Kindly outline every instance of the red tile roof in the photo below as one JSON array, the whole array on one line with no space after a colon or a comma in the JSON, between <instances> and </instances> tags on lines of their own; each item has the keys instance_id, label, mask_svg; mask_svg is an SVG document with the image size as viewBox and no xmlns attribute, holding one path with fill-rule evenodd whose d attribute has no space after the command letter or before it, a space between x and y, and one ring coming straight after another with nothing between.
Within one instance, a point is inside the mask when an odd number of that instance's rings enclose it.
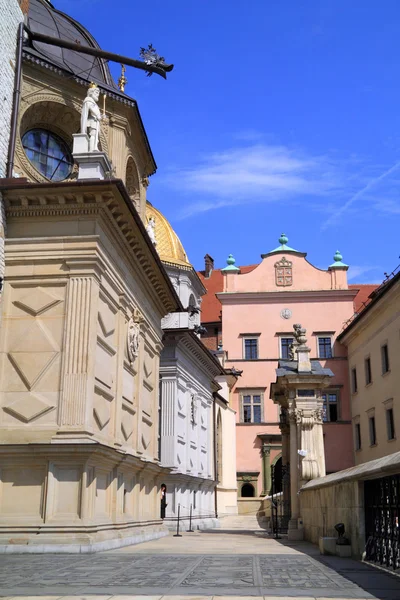
<instances>
[{"instance_id":1,"label":"red tile roof","mask_svg":"<svg viewBox=\"0 0 400 600\"><path fill-rule=\"evenodd\" d=\"M359 290L354 300L354 312L359 313L364 308L364 304L367 300L372 292L380 286L377 284L349 284L349 289L357 289Z\"/></svg>"},{"instance_id":2,"label":"red tile roof","mask_svg":"<svg viewBox=\"0 0 400 600\"><path fill-rule=\"evenodd\" d=\"M201 307L201 322L204 323L217 322L221 321L221 303L215 295L223 291L223 274L221 269L214 269L211 273L210 277L206 278L204 276L204 271L199 271L198 274L203 284L207 290L207 294L203 297ZM248 273L255 269L258 265L249 265L240 267L241 273Z\"/></svg>"},{"instance_id":3,"label":"red tile roof","mask_svg":"<svg viewBox=\"0 0 400 600\"><path fill-rule=\"evenodd\" d=\"M215 295L223 291L223 275L221 269L214 269L211 273L210 277L204 278L204 271L199 271L198 274L203 284L207 290L207 294L203 298L201 306L201 323L221 322L221 303ZM367 300L369 296L378 286L377 284L350 284L348 289L358 289L359 291L354 300L354 312L359 313L363 307L363 303ZM240 266L241 273L249 273L259 265Z\"/></svg>"}]
</instances>

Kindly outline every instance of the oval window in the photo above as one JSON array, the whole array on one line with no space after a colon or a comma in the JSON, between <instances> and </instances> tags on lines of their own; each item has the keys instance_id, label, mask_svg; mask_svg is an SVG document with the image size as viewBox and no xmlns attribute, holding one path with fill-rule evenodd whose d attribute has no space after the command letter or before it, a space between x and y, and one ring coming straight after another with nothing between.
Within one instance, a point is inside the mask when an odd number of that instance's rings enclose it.
<instances>
[{"instance_id":1,"label":"oval window","mask_svg":"<svg viewBox=\"0 0 400 600\"><path fill-rule=\"evenodd\" d=\"M71 174L73 163L73 159L70 151L66 143L58 136L48 131L41 129L32 129L25 133L22 139L23 147L27 156L30 161L41 174L48 179L54 181L61 181L67 178Z\"/></svg>"}]
</instances>

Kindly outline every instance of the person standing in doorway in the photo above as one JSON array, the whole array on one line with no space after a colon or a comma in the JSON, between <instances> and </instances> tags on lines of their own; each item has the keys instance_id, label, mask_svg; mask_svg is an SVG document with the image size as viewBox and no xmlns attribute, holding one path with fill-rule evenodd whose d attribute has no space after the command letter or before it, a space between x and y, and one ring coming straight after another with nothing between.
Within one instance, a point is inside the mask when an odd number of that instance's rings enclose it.
<instances>
[{"instance_id":1,"label":"person standing in doorway","mask_svg":"<svg viewBox=\"0 0 400 600\"><path fill-rule=\"evenodd\" d=\"M162 484L161 487L161 493L160 491L161 497L161 518L164 519L167 505L166 498L167 488L165 484Z\"/></svg>"}]
</instances>

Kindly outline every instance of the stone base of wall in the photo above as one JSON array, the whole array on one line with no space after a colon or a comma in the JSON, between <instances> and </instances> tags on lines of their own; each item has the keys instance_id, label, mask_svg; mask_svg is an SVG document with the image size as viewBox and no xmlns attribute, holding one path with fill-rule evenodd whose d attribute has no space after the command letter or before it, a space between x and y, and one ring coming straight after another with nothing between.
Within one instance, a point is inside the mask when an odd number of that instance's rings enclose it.
<instances>
[{"instance_id":1,"label":"stone base of wall","mask_svg":"<svg viewBox=\"0 0 400 600\"><path fill-rule=\"evenodd\" d=\"M133 545L167 536L168 532L164 525L156 525L139 523L122 531L113 528L109 531L100 531L88 533L81 531L69 535L63 531L56 533L47 532L10 534L0 534L0 553L86 553L91 553L114 549L129 545Z\"/></svg>"},{"instance_id":2,"label":"stone base of wall","mask_svg":"<svg viewBox=\"0 0 400 600\"><path fill-rule=\"evenodd\" d=\"M256 515L263 516L264 514L262 507L262 498L255 497L257 498L238 498L238 515Z\"/></svg>"},{"instance_id":3,"label":"stone base of wall","mask_svg":"<svg viewBox=\"0 0 400 600\"><path fill-rule=\"evenodd\" d=\"M201 530L212 529L221 527L219 519L215 518L206 518L202 519L192 519L192 531ZM164 519L164 524L170 532L176 533L177 527L177 523L176 521ZM185 532L189 530L189 521L185 520L180 522L179 528L180 532Z\"/></svg>"}]
</instances>

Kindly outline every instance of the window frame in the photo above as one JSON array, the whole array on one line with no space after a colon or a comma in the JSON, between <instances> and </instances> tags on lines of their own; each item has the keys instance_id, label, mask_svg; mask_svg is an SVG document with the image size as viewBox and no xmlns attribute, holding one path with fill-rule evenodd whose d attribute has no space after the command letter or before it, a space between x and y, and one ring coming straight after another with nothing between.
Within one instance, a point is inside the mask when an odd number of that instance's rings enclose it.
<instances>
[{"instance_id":1,"label":"window frame","mask_svg":"<svg viewBox=\"0 0 400 600\"><path fill-rule=\"evenodd\" d=\"M376 446L377 445L376 424L375 412L368 414L368 423L369 433L370 447Z\"/></svg>"},{"instance_id":2,"label":"window frame","mask_svg":"<svg viewBox=\"0 0 400 600\"><path fill-rule=\"evenodd\" d=\"M334 357L333 348L333 336L330 334L325 334L321 333L316 336L317 340L317 357L322 360L329 360L329 359ZM330 341L330 356L321 356L320 351L319 339L329 339Z\"/></svg>"},{"instance_id":3,"label":"window frame","mask_svg":"<svg viewBox=\"0 0 400 600\"><path fill-rule=\"evenodd\" d=\"M353 366L351 369L351 392L353 395L357 393L358 393L358 385L357 374L357 370L356 366Z\"/></svg>"},{"instance_id":4,"label":"window frame","mask_svg":"<svg viewBox=\"0 0 400 600\"><path fill-rule=\"evenodd\" d=\"M38 126L28 129L21 137L21 142L25 155L29 162L42 177L48 181L56 183L68 180L73 170L74 162L70 146L66 140L58 134L47 128ZM40 136L41 144L39 148L30 147L27 142L29 134L33 135L37 134ZM61 158L51 155L51 149L49 146L51 137L57 145L57 148L62 154ZM68 172L61 177L54 178L61 164L68 167ZM57 165L50 176L46 173L51 160L58 161ZM42 134L47 135L45 148L42 144ZM40 165L45 165L45 171L44 173ZM41 157L45 157L45 161L40 160ZM39 157L36 161L35 154Z\"/></svg>"},{"instance_id":5,"label":"window frame","mask_svg":"<svg viewBox=\"0 0 400 600\"><path fill-rule=\"evenodd\" d=\"M329 418L323 418L323 423L335 423L340 422L341 412L341 403L340 388L329 388L324 390L321 394L322 400L325 395L327 398L326 404L324 401L324 410L325 408L325 403L329 414L330 410L329 406L332 404L336 404L337 419L334 421ZM336 403L329 403L329 395L333 395L336 394ZM330 418L330 413L329 416Z\"/></svg>"},{"instance_id":6,"label":"window frame","mask_svg":"<svg viewBox=\"0 0 400 600\"><path fill-rule=\"evenodd\" d=\"M260 389L246 389L240 391L240 409L239 414L240 420L239 422L243 424L260 424L264 422L264 395L265 389L264 388ZM256 403L256 406L260 406L260 421L254 421L254 402L253 400L254 396L260 396L260 403ZM251 421L245 421L244 419L244 405L251 406ZM244 398L248 396L252 397L250 403L244 403Z\"/></svg>"},{"instance_id":7,"label":"window frame","mask_svg":"<svg viewBox=\"0 0 400 600\"><path fill-rule=\"evenodd\" d=\"M362 450L361 426L360 421L358 416L354 422L354 433L355 451L359 451Z\"/></svg>"},{"instance_id":8,"label":"window frame","mask_svg":"<svg viewBox=\"0 0 400 600\"><path fill-rule=\"evenodd\" d=\"M372 384L373 383L372 374L371 360L370 356L366 356L364 360L365 381L365 385L367 386Z\"/></svg>"},{"instance_id":9,"label":"window frame","mask_svg":"<svg viewBox=\"0 0 400 600\"><path fill-rule=\"evenodd\" d=\"M287 340L291 339L292 343L294 342L294 337L289 334L279 334L279 358L282 360L290 360L289 356L289 352L288 352L288 356L287 358L283 356L282 348L283 350L282 341L283 340ZM288 351L289 351L290 346L288 346Z\"/></svg>"},{"instance_id":10,"label":"window frame","mask_svg":"<svg viewBox=\"0 0 400 600\"><path fill-rule=\"evenodd\" d=\"M390 365L389 352L388 343L386 340L385 342L381 344L381 358L382 376L383 376L390 372ZM385 371L384 367L386 367Z\"/></svg>"},{"instance_id":11,"label":"window frame","mask_svg":"<svg viewBox=\"0 0 400 600\"><path fill-rule=\"evenodd\" d=\"M396 439L396 431L394 415L393 398L391 398L383 402L385 410L386 429L387 433L387 441L390 442ZM390 438L390 430L394 436ZM393 418L389 419L389 415L391 413L392 417Z\"/></svg>"},{"instance_id":12,"label":"window frame","mask_svg":"<svg viewBox=\"0 0 400 600\"><path fill-rule=\"evenodd\" d=\"M248 361L254 360L258 360L259 358L259 336L254 336L248 335L243 337L242 348L243 361L244 360L250 360ZM256 343L256 358L247 358L246 355L246 341L249 340L254 340Z\"/></svg>"}]
</instances>

